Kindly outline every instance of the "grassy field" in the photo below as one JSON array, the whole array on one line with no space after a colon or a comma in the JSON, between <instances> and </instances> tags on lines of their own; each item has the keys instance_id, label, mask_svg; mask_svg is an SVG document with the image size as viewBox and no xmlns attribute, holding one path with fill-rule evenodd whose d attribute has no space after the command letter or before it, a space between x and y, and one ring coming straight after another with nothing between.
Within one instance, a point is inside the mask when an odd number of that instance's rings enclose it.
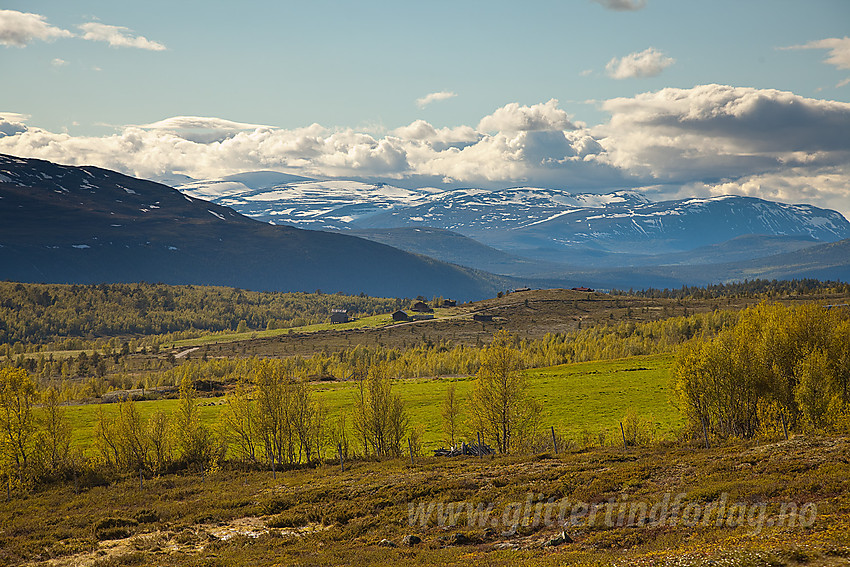
<instances>
[{"instance_id":1,"label":"grassy field","mask_svg":"<svg viewBox=\"0 0 850 567\"><path fill-rule=\"evenodd\" d=\"M543 426L553 426L561 434L576 439L585 428L595 437L600 430L617 431L619 421L630 409L647 418L651 417L660 435L670 435L681 422L679 413L669 400L670 369L673 359L668 355L634 357L620 360L573 364L526 371L532 395L543 404ZM474 378L465 376L398 380L394 387L404 400L413 425L423 427L423 447L428 450L442 446L441 407L449 385L454 383L458 399L468 399ZM100 411L111 413L117 408L113 403L68 406L67 411L74 429L74 442L80 446L90 446L93 429ZM313 385L319 398L326 406L332 419L352 406L355 385L350 382L321 382ZM139 401L138 406L143 419L160 409L169 412L175 410L178 400ZM213 423L224 406L222 398L202 398L201 416L208 423Z\"/></svg>"},{"instance_id":2,"label":"grassy field","mask_svg":"<svg viewBox=\"0 0 850 567\"><path fill-rule=\"evenodd\" d=\"M173 343L162 345L166 349L199 346L217 343L229 343L256 339L271 338L289 334L296 334L313 333L332 330L340 331L362 329L376 329L395 324L390 314L380 314L350 321L346 323L333 324L329 323L322 323L289 328L258 331L251 331L240 333L228 332L208 334L198 338L181 340ZM445 318L454 315L457 310L437 308L433 314L435 319Z\"/></svg>"}]
</instances>

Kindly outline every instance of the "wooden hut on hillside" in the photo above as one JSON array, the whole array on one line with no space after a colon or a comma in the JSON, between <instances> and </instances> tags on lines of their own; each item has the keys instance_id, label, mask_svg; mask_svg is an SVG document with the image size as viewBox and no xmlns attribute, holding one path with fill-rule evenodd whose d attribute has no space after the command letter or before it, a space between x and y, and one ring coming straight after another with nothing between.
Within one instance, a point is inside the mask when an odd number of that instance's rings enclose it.
<instances>
[{"instance_id":1,"label":"wooden hut on hillside","mask_svg":"<svg viewBox=\"0 0 850 567\"><path fill-rule=\"evenodd\" d=\"M404 310L399 310L392 313L392 317L393 321L397 321L401 322L410 320L409 316Z\"/></svg>"},{"instance_id":2,"label":"wooden hut on hillside","mask_svg":"<svg viewBox=\"0 0 850 567\"><path fill-rule=\"evenodd\" d=\"M333 309L331 312L331 323L334 324L346 323L350 321L347 310L341 309Z\"/></svg>"},{"instance_id":3,"label":"wooden hut on hillside","mask_svg":"<svg viewBox=\"0 0 850 567\"><path fill-rule=\"evenodd\" d=\"M415 312L424 313L430 313L434 310L426 304L426 303L422 301L418 301L412 305L410 309Z\"/></svg>"}]
</instances>

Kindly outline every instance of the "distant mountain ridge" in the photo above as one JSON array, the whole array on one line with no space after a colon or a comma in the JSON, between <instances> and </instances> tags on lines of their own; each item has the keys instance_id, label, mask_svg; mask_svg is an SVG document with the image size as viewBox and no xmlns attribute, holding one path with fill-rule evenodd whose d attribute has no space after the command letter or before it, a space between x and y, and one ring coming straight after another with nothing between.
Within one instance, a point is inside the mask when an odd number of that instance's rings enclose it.
<instances>
[{"instance_id":1,"label":"distant mountain ridge","mask_svg":"<svg viewBox=\"0 0 850 567\"><path fill-rule=\"evenodd\" d=\"M243 184L249 174L240 174L225 180L201 181L178 186L184 193L230 206L251 217L280 224L327 230L366 230L426 227L453 231L510 254L568 265L609 265L633 255L673 254L718 244L746 235L785 236L829 243L850 237L850 224L840 213L804 204L785 204L751 197L723 196L653 202L637 191L616 191L605 194L577 194L555 189L519 187L496 190L474 188L439 191L432 188L404 189L385 184L369 184L353 181L289 180L262 187Z\"/></svg>"},{"instance_id":2,"label":"distant mountain ridge","mask_svg":"<svg viewBox=\"0 0 850 567\"><path fill-rule=\"evenodd\" d=\"M511 285L507 279L448 264L352 236L277 226L252 220L228 208L186 195L166 186L94 167L70 167L39 160L0 155L0 279L37 282L82 283L147 281L180 284L212 284L260 290L345 292L389 296L444 295L466 300L488 297Z\"/></svg>"}]
</instances>

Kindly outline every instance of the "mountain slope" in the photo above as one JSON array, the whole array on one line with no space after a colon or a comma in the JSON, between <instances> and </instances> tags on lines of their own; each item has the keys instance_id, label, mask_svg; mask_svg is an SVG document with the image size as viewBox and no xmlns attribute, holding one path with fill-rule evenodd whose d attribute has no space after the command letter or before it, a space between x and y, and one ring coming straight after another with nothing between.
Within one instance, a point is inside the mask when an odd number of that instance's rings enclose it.
<instances>
[{"instance_id":1,"label":"mountain slope","mask_svg":"<svg viewBox=\"0 0 850 567\"><path fill-rule=\"evenodd\" d=\"M277 178L249 173L213 181L198 181L178 186L184 192L230 206L252 218L296 226L338 230L369 230L407 228L435 228L449 230L513 255L558 264L595 267L698 262L702 251L711 257L710 262L722 262L760 255L756 248L747 253L730 245L728 258L723 258L724 247L700 251L691 259L686 257L652 258L662 254L675 254L722 243L746 235L797 237L807 240L830 242L850 237L850 223L839 213L806 205L789 205L748 197L726 196L653 202L637 191L617 191L606 194L577 194L555 189L520 187L495 190L472 188L439 191L430 188L404 189L385 184L371 184L342 180L308 180L282 174ZM254 183L235 183L239 177L257 175ZM474 245L460 255L475 256ZM427 240L433 235L419 234Z\"/></svg>"},{"instance_id":2,"label":"mountain slope","mask_svg":"<svg viewBox=\"0 0 850 567\"><path fill-rule=\"evenodd\" d=\"M480 243L470 238L448 230L427 227L419 228L402 227L389 229L361 229L351 230L348 234L381 243L410 252L421 254L443 261L493 273L514 276L532 276L543 273L562 273L569 268L563 265L528 259L508 254L497 249Z\"/></svg>"},{"instance_id":3,"label":"mountain slope","mask_svg":"<svg viewBox=\"0 0 850 567\"><path fill-rule=\"evenodd\" d=\"M218 284L262 290L312 291L317 289L390 296L443 295L466 299L488 297L510 285L507 280L429 259L355 237L266 224L246 218L233 210L185 195L166 186L93 167L65 167L48 162L0 155L0 278L23 281L84 283L150 281L179 284Z\"/></svg>"}]
</instances>

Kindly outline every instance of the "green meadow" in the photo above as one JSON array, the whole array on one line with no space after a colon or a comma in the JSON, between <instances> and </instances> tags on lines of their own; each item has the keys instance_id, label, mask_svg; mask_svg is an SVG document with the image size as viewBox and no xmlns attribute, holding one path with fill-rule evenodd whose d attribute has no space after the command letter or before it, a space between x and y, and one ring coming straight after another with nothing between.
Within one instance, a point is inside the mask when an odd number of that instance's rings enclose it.
<instances>
[{"instance_id":1,"label":"green meadow","mask_svg":"<svg viewBox=\"0 0 850 567\"><path fill-rule=\"evenodd\" d=\"M313 333L321 331L336 330L340 331L349 330L379 328L394 324L391 314L380 314L352 320L346 323L333 324L329 323L321 323L281 329L241 332L243 333L229 332L209 333L197 338L180 340L172 343L164 344L162 348L179 348L234 342L262 338L269 338L294 333ZM433 314L435 318L443 318L451 316L454 311L449 309L436 308Z\"/></svg>"},{"instance_id":2,"label":"green meadow","mask_svg":"<svg viewBox=\"0 0 850 567\"><path fill-rule=\"evenodd\" d=\"M651 418L660 437L671 435L682 423L680 414L670 400L670 373L674 358L670 355L654 355L615 360L571 364L526 371L531 394L543 405L543 424L547 429L552 425L560 435L577 440L584 430L595 437L602 429L612 434L619 431L619 421L631 409L644 418ZM421 428L423 448L428 451L443 445L441 408L449 386L453 383L462 408L470 394L474 377L442 377L397 380L393 387L405 401L412 427ZM347 423L350 427L355 385L351 382L322 382L313 384L318 398L326 408L330 419L335 420L343 411L348 413ZM85 448L91 445L94 426L101 411L109 414L117 410L115 403L68 406L67 413L74 430L74 443ZM169 412L177 408L178 399L137 402L140 414L145 419L158 410ZM201 416L206 423L213 424L224 407L223 398L201 398ZM465 420L467 414L462 410L460 419Z\"/></svg>"}]
</instances>

